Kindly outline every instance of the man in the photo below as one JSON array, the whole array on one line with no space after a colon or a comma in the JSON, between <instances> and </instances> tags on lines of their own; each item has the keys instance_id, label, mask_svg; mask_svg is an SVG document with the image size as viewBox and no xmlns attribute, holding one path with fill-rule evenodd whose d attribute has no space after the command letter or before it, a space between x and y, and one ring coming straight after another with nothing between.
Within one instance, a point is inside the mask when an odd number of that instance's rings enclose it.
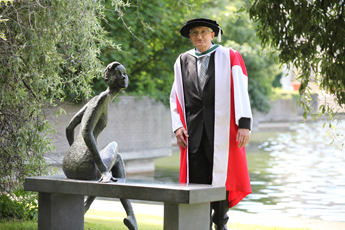
<instances>
[{"instance_id":1,"label":"man","mask_svg":"<svg viewBox=\"0 0 345 230\"><path fill-rule=\"evenodd\" d=\"M246 69L241 55L236 51L211 43L214 37L220 37L223 32L216 21L203 18L198 18L186 22L180 30L180 35L190 39L196 48L182 54L178 57L174 67L175 73L175 78L170 97L170 102L173 130L181 150L180 183L194 183L226 186L227 194L227 200L212 203L210 207L214 210L211 222L211 230L213 221L218 229L227 229L226 224L228 220L227 211L245 197L251 190L244 146L248 143L252 124L252 114L247 89L248 79Z\"/></svg>"}]
</instances>

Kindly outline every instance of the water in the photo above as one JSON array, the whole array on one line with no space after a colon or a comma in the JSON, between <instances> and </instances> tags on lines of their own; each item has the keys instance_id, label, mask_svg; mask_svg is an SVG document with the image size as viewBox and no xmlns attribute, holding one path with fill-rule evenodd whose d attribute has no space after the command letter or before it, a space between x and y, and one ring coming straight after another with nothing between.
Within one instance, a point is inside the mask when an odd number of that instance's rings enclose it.
<instances>
[{"instance_id":1,"label":"water","mask_svg":"<svg viewBox=\"0 0 345 230\"><path fill-rule=\"evenodd\" d=\"M294 125L289 132L284 132L276 133L276 138L269 138L255 149L248 150L248 162L250 169L250 173L253 193L247 196L235 209L253 213L259 213L278 214L288 216L294 216L306 218L313 218L331 221L345 221L345 150L338 147L337 143L330 145L332 139L327 134L327 129L322 128L323 123L314 123L312 124L302 124ZM345 131L344 123L338 126L338 133Z\"/></svg>"},{"instance_id":2,"label":"water","mask_svg":"<svg viewBox=\"0 0 345 230\"><path fill-rule=\"evenodd\" d=\"M345 221L345 150L339 147L337 142L331 145L333 134L327 135L327 129L323 128L323 122L300 124L293 125L289 131L273 132L262 132L252 133L250 143L247 149L247 158L253 192L242 200L239 204L230 210L252 213L259 213L309 218L331 221ZM171 181L178 182L178 152L169 158L157 160L156 165L158 165L154 176L155 180ZM345 133L345 124L339 124L335 134ZM340 142L344 141L340 135ZM170 166L167 170L166 164Z\"/></svg>"}]
</instances>

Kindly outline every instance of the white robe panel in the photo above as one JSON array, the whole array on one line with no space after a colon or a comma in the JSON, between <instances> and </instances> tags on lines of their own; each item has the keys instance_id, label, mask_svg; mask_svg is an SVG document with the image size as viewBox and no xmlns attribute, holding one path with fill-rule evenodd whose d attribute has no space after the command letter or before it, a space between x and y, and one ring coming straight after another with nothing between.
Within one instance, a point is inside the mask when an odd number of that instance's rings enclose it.
<instances>
[{"instance_id":1,"label":"white robe panel","mask_svg":"<svg viewBox=\"0 0 345 230\"><path fill-rule=\"evenodd\" d=\"M230 119L231 101L231 73L230 56L229 49L221 46L215 51L215 116L214 139L214 143L213 176L212 185L219 186L224 186L226 182L227 176L228 161L229 151Z\"/></svg>"},{"instance_id":2,"label":"white robe panel","mask_svg":"<svg viewBox=\"0 0 345 230\"><path fill-rule=\"evenodd\" d=\"M186 124L186 130L188 130L185 109L184 95L183 86L183 81L182 77L180 59L181 54L178 59L176 61L174 67L175 73L175 77L174 82L170 96L170 105L171 115L172 125L173 131L181 127L183 127L183 124L180 118L180 116L177 109L177 106L176 95L177 97L183 112L183 116ZM187 183L189 183L189 179L188 154L188 147L187 150L187 160L186 158L187 166ZM188 137L187 139L187 147L188 145Z\"/></svg>"},{"instance_id":3,"label":"white robe panel","mask_svg":"<svg viewBox=\"0 0 345 230\"><path fill-rule=\"evenodd\" d=\"M232 67L233 80L234 88L235 101L234 99L235 105L235 112L236 124L239 125L239 122L240 118L251 118L251 128L253 123L251 108L248 91L248 78L243 72L241 66L236 65Z\"/></svg>"}]
</instances>

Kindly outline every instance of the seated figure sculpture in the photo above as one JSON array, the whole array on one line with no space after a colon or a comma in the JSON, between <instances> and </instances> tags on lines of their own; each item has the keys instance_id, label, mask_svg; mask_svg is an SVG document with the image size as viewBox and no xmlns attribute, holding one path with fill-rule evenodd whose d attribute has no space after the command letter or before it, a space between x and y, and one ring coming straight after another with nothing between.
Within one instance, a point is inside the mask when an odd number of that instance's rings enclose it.
<instances>
[{"instance_id":1,"label":"seated figure sculpture","mask_svg":"<svg viewBox=\"0 0 345 230\"><path fill-rule=\"evenodd\" d=\"M66 129L66 134L70 147L64 157L62 167L67 178L83 180L98 180L102 183L106 183L110 181L118 181L114 178L125 178L126 176L123 160L118 152L118 145L115 141L110 143L99 151L96 142L98 136L107 125L108 111L108 105L115 97L117 93L128 86L128 77L124 66L117 62L113 62L106 67L104 74L104 80L108 86L107 90L94 97L78 112L74 116L69 123ZM130 230L134 230L138 229L135 216L133 210L130 200L126 199L120 199L121 202L127 214L124 223ZM94 196L88 196L84 205L86 213L95 198ZM81 123L80 132L74 141L74 129Z\"/></svg>"}]
</instances>

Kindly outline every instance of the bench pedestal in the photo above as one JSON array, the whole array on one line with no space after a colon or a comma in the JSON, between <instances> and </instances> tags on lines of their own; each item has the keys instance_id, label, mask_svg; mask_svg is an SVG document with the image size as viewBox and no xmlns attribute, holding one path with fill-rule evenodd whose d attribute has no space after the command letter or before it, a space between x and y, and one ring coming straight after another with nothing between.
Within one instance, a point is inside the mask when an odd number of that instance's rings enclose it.
<instances>
[{"instance_id":1,"label":"bench pedestal","mask_svg":"<svg viewBox=\"0 0 345 230\"><path fill-rule=\"evenodd\" d=\"M93 196L155 201L164 202L164 230L209 230L210 226L210 202L222 200L226 198L225 186L198 185L194 184L189 185L176 183L169 183L154 181L128 180L120 179L116 182L110 183L99 183L96 181L88 181L67 179L64 175L59 175L55 176L48 176L25 178L24 190L29 191L35 191L39 192L39 205L38 230L47 230L84 229L84 196Z\"/></svg>"},{"instance_id":2,"label":"bench pedestal","mask_svg":"<svg viewBox=\"0 0 345 230\"><path fill-rule=\"evenodd\" d=\"M41 230L49 229L52 230L65 230L69 229L82 230L84 229L84 196L82 195L58 194L56 193L39 193L39 199L38 208L39 206L38 215L38 229Z\"/></svg>"},{"instance_id":3,"label":"bench pedestal","mask_svg":"<svg viewBox=\"0 0 345 230\"><path fill-rule=\"evenodd\" d=\"M164 203L164 230L182 230L191 229L210 230L210 203L186 204L178 204Z\"/></svg>"}]
</instances>

